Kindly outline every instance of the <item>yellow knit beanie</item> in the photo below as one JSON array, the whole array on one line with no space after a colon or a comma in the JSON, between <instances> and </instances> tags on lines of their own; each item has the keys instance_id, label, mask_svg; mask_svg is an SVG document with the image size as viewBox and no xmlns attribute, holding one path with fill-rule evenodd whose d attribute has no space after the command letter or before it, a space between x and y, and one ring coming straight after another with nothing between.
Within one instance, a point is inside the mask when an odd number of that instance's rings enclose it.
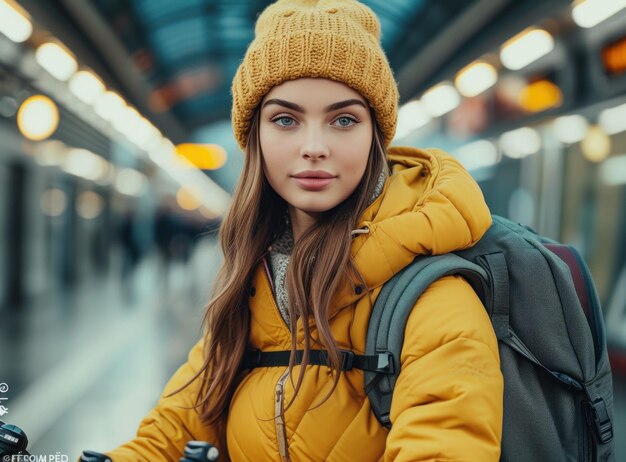
<instances>
[{"instance_id":1,"label":"yellow knit beanie","mask_svg":"<svg viewBox=\"0 0 626 462\"><path fill-rule=\"evenodd\" d=\"M280 0L265 9L258 19L255 28L255 38L250 45L232 83L233 105L231 115L234 133L241 150L246 146L250 120L256 107L271 88L285 81L304 77L327 78L347 84L367 99L375 111L376 118L384 136L385 149L389 145L395 133L397 118L398 90L390 67L380 44L380 25L376 16L368 7L355 0Z\"/></svg>"}]
</instances>

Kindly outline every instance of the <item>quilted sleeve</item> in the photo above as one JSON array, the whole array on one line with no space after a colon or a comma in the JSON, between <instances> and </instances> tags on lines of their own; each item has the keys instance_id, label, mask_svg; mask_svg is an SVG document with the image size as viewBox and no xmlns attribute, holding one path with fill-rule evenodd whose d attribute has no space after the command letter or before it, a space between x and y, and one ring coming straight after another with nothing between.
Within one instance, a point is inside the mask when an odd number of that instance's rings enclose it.
<instances>
[{"instance_id":1,"label":"quilted sleeve","mask_svg":"<svg viewBox=\"0 0 626 462\"><path fill-rule=\"evenodd\" d=\"M467 282L459 276L447 276L432 284L418 300L407 322L401 358L401 372L395 386L390 415L392 427L388 436L384 457L384 462L425 461L498 461L500 456L503 404L503 380L499 365L497 341L487 314L480 300Z\"/></svg>"},{"instance_id":2,"label":"quilted sleeve","mask_svg":"<svg viewBox=\"0 0 626 462\"><path fill-rule=\"evenodd\" d=\"M163 397L186 383L193 377L203 364L203 340L200 340L189 352L188 361L179 368L166 385L161 397L156 405L152 410L140 423L136 437L119 447L106 453L115 462L143 462L178 461L182 455L184 448L188 441L195 440L205 441L217 445L218 441L217 433L211 428L202 423L196 410L181 409L181 407L190 407L194 405L200 382L199 378L180 392L168 398Z\"/></svg>"}]
</instances>

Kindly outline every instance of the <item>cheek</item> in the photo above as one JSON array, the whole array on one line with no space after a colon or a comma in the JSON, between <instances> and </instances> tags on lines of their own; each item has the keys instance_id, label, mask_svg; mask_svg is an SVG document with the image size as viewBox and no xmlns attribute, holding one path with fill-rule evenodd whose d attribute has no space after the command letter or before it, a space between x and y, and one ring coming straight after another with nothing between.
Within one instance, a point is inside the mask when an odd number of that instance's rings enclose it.
<instances>
[{"instance_id":1,"label":"cheek","mask_svg":"<svg viewBox=\"0 0 626 462\"><path fill-rule=\"evenodd\" d=\"M282 146L273 130L264 130L261 126L260 135L260 144L263 161L263 167L266 178L272 183L272 176L274 176L284 168L286 157L286 151L283 144Z\"/></svg>"},{"instance_id":2,"label":"cheek","mask_svg":"<svg viewBox=\"0 0 626 462\"><path fill-rule=\"evenodd\" d=\"M352 176L358 176L358 182L365 171L367 164L371 147L371 140L369 143L367 139L356 140L350 144L350 149L345 151L345 155L343 164L344 170Z\"/></svg>"}]
</instances>

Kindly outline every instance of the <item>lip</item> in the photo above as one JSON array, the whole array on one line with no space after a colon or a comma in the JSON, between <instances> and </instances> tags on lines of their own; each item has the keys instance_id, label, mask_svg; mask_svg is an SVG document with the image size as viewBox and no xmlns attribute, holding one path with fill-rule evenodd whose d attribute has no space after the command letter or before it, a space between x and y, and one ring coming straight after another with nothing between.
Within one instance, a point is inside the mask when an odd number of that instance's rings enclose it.
<instances>
[{"instance_id":1,"label":"lip","mask_svg":"<svg viewBox=\"0 0 626 462\"><path fill-rule=\"evenodd\" d=\"M293 177L296 182L301 188L306 190L313 191L320 190L326 188L334 179L334 177L319 177L315 178L311 177Z\"/></svg>"},{"instance_id":2,"label":"lip","mask_svg":"<svg viewBox=\"0 0 626 462\"><path fill-rule=\"evenodd\" d=\"M327 187L337 176L322 170L306 170L294 174L292 177L301 188L306 190L313 191L321 190Z\"/></svg>"},{"instance_id":3,"label":"lip","mask_svg":"<svg viewBox=\"0 0 626 462\"><path fill-rule=\"evenodd\" d=\"M293 175L294 177L299 178L333 178L337 176L328 172L321 170L306 170L301 172L300 172Z\"/></svg>"}]
</instances>

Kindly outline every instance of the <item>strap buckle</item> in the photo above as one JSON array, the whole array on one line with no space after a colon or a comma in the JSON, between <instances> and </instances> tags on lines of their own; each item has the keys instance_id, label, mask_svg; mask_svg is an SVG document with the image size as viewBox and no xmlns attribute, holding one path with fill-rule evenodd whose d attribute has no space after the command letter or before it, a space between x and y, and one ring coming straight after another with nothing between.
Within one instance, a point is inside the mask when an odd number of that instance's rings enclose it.
<instances>
[{"instance_id":1,"label":"strap buckle","mask_svg":"<svg viewBox=\"0 0 626 462\"><path fill-rule=\"evenodd\" d=\"M589 424L594 427L598 441L602 443L607 443L611 441L613 437L613 427L605 402L601 397L592 402L587 400L587 407L588 415L590 418Z\"/></svg>"},{"instance_id":2,"label":"strap buckle","mask_svg":"<svg viewBox=\"0 0 626 462\"><path fill-rule=\"evenodd\" d=\"M387 351L388 352L377 353L377 363L375 372L385 374L394 374L395 372L394 368L393 355L392 353Z\"/></svg>"},{"instance_id":3,"label":"strap buckle","mask_svg":"<svg viewBox=\"0 0 626 462\"><path fill-rule=\"evenodd\" d=\"M341 352L341 369L345 371L347 371L352 370L355 360L355 353L351 351L347 350L340 350Z\"/></svg>"}]
</instances>

